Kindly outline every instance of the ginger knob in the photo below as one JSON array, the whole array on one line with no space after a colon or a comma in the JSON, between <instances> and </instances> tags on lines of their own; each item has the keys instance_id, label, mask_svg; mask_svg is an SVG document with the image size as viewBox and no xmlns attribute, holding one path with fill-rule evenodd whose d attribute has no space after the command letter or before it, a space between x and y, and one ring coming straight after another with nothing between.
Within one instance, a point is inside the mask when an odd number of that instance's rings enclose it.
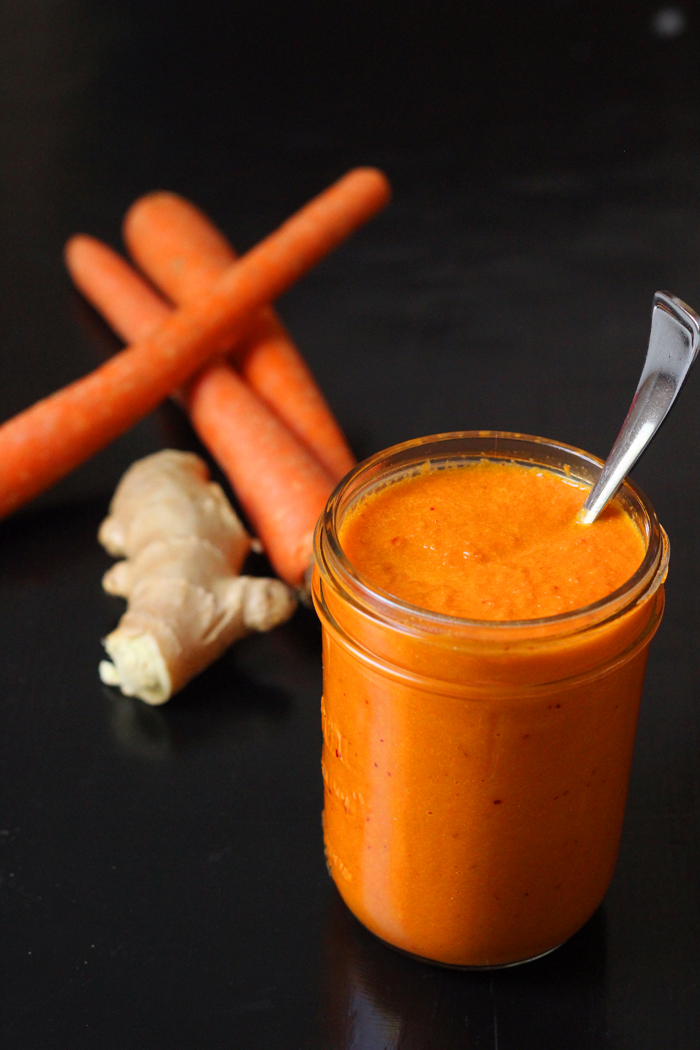
<instances>
[{"instance_id":1,"label":"ginger knob","mask_svg":"<svg viewBox=\"0 0 700 1050\"><path fill-rule=\"evenodd\" d=\"M266 631L289 618L297 605L291 590L279 580L238 575L252 542L220 487L209 480L208 467L193 453L165 450L132 464L118 485L108 515L99 528L98 539L111 554L126 556L106 573L102 583L107 592L126 598L129 604L116 629L103 641L110 659L99 663L101 680L151 704L162 704L236 641L252 631Z\"/></svg>"}]
</instances>

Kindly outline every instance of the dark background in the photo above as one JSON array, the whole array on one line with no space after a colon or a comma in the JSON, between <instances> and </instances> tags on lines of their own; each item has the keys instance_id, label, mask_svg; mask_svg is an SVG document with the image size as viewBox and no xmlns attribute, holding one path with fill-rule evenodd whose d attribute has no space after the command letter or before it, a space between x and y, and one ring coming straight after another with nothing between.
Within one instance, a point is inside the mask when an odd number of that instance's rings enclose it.
<instances>
[{"instance_id":1,"label":"dark background","mask_svg":"<svg viewBox=\"0 0 700 1050\"><path fill-rule=\"evenodd\" d=\"M662 287L700 308L700 11L689 3L672 7L635 0L434 0L430 3L251 0L190 4L135 0L0 0L0 418L4 418L95 366L120 345L71 289L60 259L64 240L79 229L118 245L121 216L133 198L159 186L192 197L245 249L350 166L383 166L395 186L393 206L287 294L279 307L361 457L408 437L454 429L497 428L544 434L606 456L636 387L647 343L652 293ZM418 965L385 949L348 916L325 873L320 834L320 632L308 610L271 635L245 640L162 711L122 698L99 684L100 638L113 627L122 607L99 589L107 561L94 536L118 477L133 459L164 446L198 447L177 410L167 405L30 507L0 525L0 703L3 1043L7 1050L43 1048L330 1048L334 1050L588 1048L696 1048L700 1029L700 731L697 710L700 377L693 374L671 417L634 474L654 501L673 545L666 617L652 649L620 861L605 904L584 930L548 959L515 970L466 975Z\"/></svg>"}]
</instances>

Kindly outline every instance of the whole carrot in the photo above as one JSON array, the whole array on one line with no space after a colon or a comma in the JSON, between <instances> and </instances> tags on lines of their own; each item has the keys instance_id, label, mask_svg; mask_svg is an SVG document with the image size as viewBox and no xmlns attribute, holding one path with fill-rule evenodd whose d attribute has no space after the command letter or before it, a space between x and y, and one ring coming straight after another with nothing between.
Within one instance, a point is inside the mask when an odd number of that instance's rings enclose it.
<instances>
[{"instance_id":1,"label":"whole carrot","mask_svg":"<svg viewBox=\"0 0 700 1050\"><path fill-rule=\"evenodd\" d=\"M249 387L229 362L210 363L186 389L183 397L195 430L224 470L279 576L295 587L301 585L311 559L313 529L335 482L313 455ZM77 287L123 338L132 340L145 338L172 310L117 253L94 238L78 235L70 239L64 251L68 268Z\"/></svg>"},{"instance_id":2,"label":"whole carrot","mask_svg":"<svg viewBox=\"0 0 700 1050\"><path fill-rule=\"evenodd\" d=\"M194 301L206 292L236 258L235 252L223 235L196 206L174 193L158 192L144 196L132 205L125 216L123 234L128 250L140 268L169 299L179 305ZM357 462L314 377L281 321L271 307L264 307L256 316L243 344L238 346L235 361L242 375L256 392L312 451L337 482Z\"/></svg>"},{"instance_id":3,"label":"whole carrot","mask_svg":"<svg viewBox=\"0 0 700 1050\"><path fill-rule=\"evenodd\" d=\"M355 169L314 199L229 269L202 300L174 312L152 336L120 352L94 372L41 401L0 426L0 517L9 513L50 486L140 419L210 358L229 347L236 334L255 311L290 287L302 274L385 204L390 194L386 178L374 169Z\"/></svg>"}]
</instances>

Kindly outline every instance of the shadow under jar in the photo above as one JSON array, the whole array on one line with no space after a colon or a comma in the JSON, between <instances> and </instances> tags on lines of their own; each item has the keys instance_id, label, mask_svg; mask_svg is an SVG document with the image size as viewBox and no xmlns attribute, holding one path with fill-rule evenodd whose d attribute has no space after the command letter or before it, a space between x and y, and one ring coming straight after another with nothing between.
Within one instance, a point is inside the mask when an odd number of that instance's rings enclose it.
<instances>
[{"instance_id":1,"label":"shadow under jar","mask_svg":"<svg viewBox=\"0 0 700 1050\"><path fill-rule=\"evenodd\" d=\"M418 439L381 452L358 466L335 490L316 529L313 598L323 626L323 774L325 786L324 833L328 868L346 904L362 923L390 945L428 961L462 967L496 967L530 960L556 948L580 928L598 907L610 882L617 856L648 648L663 613L669 545L650 502L636 486L626 481L615 500L640 531L646 550L641 566L624 585L594 604L544 619L519 621L467 620L414 607L377 588L350 564L338 541L344 519L368 494L416 473L489 461L543 468L589 486L597 477L602 461L575 448L536 437L496 432L465 432Z\"/></svg>"}]
</instances>

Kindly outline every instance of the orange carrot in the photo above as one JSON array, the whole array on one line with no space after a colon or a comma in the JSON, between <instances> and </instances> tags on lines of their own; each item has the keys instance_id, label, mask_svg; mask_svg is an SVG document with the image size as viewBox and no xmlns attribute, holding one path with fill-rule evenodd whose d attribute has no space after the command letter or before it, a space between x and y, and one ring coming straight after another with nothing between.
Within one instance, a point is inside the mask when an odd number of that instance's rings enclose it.
<instances>
[{"instance_id":1,"label":"orange carrot","mask_svg":"<svg viewBox=\"0 0 700 1050\"><path fill-rule=\"evenodd\" d=\"M196 206L177 194L165 191L157 191L145 195L134 202L126 212L122 227L124 243L135 262L163 293L179 306L206 293L222 272L236 260L237 254L224 236Z\"/></svg>"},{"instance_id":2,"label":"orange carrot","mask_svg":"<svg viewBox=\"0 0 700 1050\"><path fill-rule=\"evenodd\" d=\"M174 312L152 336L121 351L95 371L41 401L0 426L0 517L9 513L50 486L144 416L210 358L226 349L254 312L289 288L300 276L387 202L389 193L386 177L374 169L355 169L313 200L227 270L202 300Z\"/></svg>"},{"instance_id":3,"label":"orange carrot","mask_svg":"<svg viewBox=\"0 0 700 1050\"><path fill-rule=\"evenodd\" d=\"M185 399L193 426L226 474L273 566L280 577L293 586L301 586L311 563L313 530L335 482L307 449L255 394L227 361L208 366L186 388Z\"/></svg>"},{"instance_id":4,"label":"orange carrot","mask_svg":"<svg viewBox=\"0 0 700 1050\"><path fill-rule=\"evenodd\" d=\"M313 528L337 479L332 478L312 454L247 385L229 362L219 362L208 365L186 390L184 397L195 431L223 468L278 574L291 585L300 585L311 560ZM78 234L68 242L64 255L74 283L117 332L126 339L144 339L172 310L117 253L94 238Z\"/></svg>"},{"instance_id":5,"label":"orange carrot","mask_svg":"<svg viewBox=\"0 0 700 1050\"><path fill-rule=\"evenodd\" d=\"M64 256L67 268L77 288L104 318L115 332L127 343L142 341L150 337L173 312L171 305L163 300L119 254L95 238L81 233L70 238L65 247Z\"/></svg>"},{"instance_id":6,"label":"orange carrot","mask_svg":"<svg viewBox=\"0 0 700 1050\"><path fill-rule=\"evenodd\" d=\"M205 293L237 255L221 233L199 209L174 193L160 192L146 195L132 205L126 215L123 228L124 239L131 255L141 269L168 298L178 305L192 302ZM266 306L258 313L243 344L238 346L235 360L240 372L255 391L311 450L336 481L355 465L355 458L308 366L272 308Z\"/></svg>"}]
</instances>

